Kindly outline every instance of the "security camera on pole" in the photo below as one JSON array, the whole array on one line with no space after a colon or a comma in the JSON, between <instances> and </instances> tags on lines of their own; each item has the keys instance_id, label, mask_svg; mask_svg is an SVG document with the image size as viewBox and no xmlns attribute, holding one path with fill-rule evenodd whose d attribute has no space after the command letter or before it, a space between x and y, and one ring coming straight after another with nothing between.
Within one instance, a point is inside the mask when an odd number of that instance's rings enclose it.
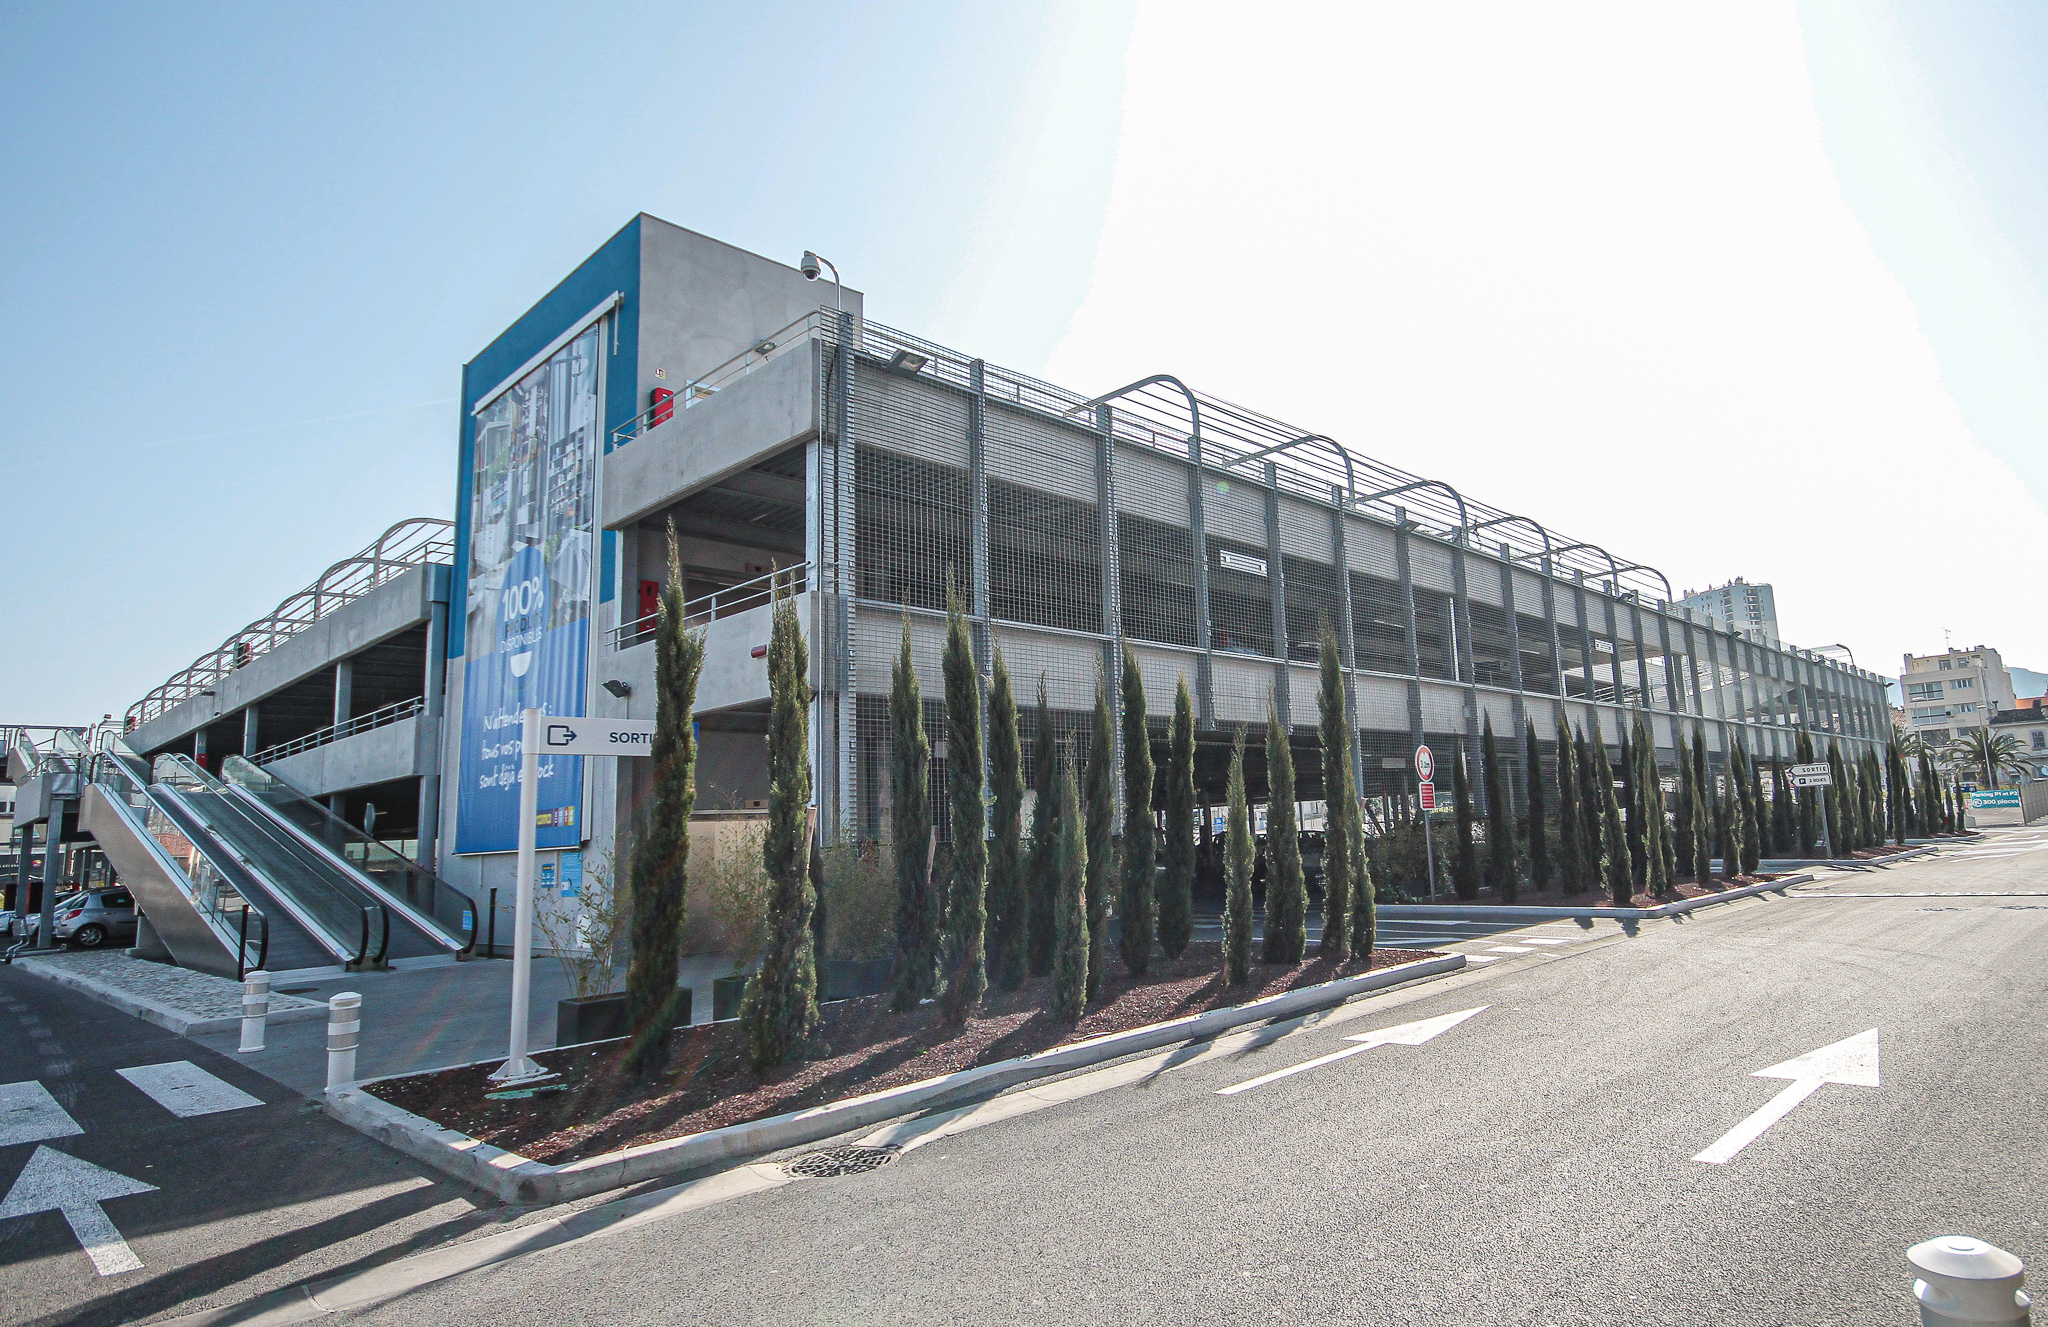
<instances>
[{"instance_id":1,"label":"security camera on pole","mask_svg":"<svg viewBox=\"0 0 2048 1327\"><path fill-rule=\"evenodd\" d=\"M515 906L513 976L507 1061L489 1076L495 1087L515 1086L554 1078L555 1072L542 1068L528 1056L529 1015L538 805L539 758L543 753L562 756L651 756L656 721L582 718L544 718L540 709L529 707L522 712L521 760Z\"/></svg>"}]
</instances>

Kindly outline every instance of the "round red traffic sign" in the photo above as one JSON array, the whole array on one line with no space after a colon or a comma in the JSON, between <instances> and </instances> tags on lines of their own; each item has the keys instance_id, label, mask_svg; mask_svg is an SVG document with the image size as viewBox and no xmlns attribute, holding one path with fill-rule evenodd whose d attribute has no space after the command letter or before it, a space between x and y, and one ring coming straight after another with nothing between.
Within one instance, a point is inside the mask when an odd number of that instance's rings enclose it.
<instances>
[{"instance_id":1,"label":"round red traffic sign","mask_svg":"<svg viewBox=\"0 0 2048 1327\"><path fill-rule=\"evenodd\" d=\"M1419 779L1425 783L1433 781L1434 773L1433 753L1428 745L1422 744L1416 748L1414 759L1415 768Z\"/></svg>"}]
</instances>

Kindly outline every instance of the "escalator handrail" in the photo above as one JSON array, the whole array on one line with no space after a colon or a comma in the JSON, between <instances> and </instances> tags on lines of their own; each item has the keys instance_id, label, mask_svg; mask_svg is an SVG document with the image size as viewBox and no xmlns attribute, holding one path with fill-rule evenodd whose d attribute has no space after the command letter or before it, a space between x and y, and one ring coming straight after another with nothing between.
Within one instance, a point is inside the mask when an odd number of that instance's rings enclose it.
<instances>
[{"instance_id":1,"label":"escalator handrail","mask_svg":"<svg viewBox=\"0 0 2048 1327\"><path fill-rule=\"evenodd\" d=\"M237 981L244 980L248 972L254 970L267 971L267 959L269 943L269 919L261 910L250 907L245 898L237 955ZM251 911L255 912L260 924L257 957L257 961L252 969L247 963L247 933L248 917Z\"/></svg>"},{"instance_id":2,"label":"escalator handrail","mask_svg":"<svg viewBox=\"0 0 2048 1327\"><path fill-rule=\"evenodd\" d=\"M480 912L473 897L438 874L340 816L282 776L237 756L228 756L223 763L224 778L219 781L236 790L272 814L277 813L257 792L238 780L228 766L242 763L329 822L362 842L373 843L439 891L444 891L461 902L472 921L464 937L462 927L453 927L389 894L366 872L284 819L284 823L303 841L344 866L352 874L367 882L377 895L420 927L465 939L457 952L465 954L473 952L478 939Z\"/></svg>"},{"instance_id":3,"label":"escalator handrail","mask_svg":"<svg viewBox=\"0 0 2048 1327\"><path fill-rule=\"evenodd\" d=\"M181 755L167 755L156 758L158 767L167 762L180 772L192 778L193 783L202 790L225 795L226 787L189 758ZM347 943L329 927L294 907L288 895L274 882L267 882L281 904L310 933L337 941L336 948L346 952ZM353 957L341 954L345 966L360 965L368 961L371 925L368 915L372 905L345 898L345 904L356 909L359 940ZM172 801L197 823L213 832L206 820L184 797L181 789L174 784L160 781L152 785L152 797L160 787L163 797ZM263 881L264 873L254 864L234 854L238 863L253 877ZM384 954L381 949L375 961L381 962Z\"/></svg>"},{"instance_id":4,"label":"escalator handrail","mask_svg":"<svg viewBox=\"0 0 2048 1327\"><path fill-rule=\"evenodd\" d=\"M138 843L153 857L170 882L182 892L198 914L212 925L214 912L200 902L187 870L167 851L145 822L138 823L137 809L107 771L109 766L134 784L145 797L149 796L148 786L118 753L106 751L89 755L84 772L88 781L101 787L108 803L129 823ZM246 929L248 912L254 912L259 922L258 968L267 961L270 921L265 912L244 895L241 899L243 915L237 941L238 970L243 966L247 950ZM196 854L225 879L230 878L205 844L186 835Z\"/></svg>"},{"instance_id":5,"label":"escalator handrail","mask_svg":"<svg viewBox=\"0 0 2048 1327\"><path fill-rule=\"evenodd\" d=\"M357 885L378 900L377 909L384 917L384 930L388 947L389 912L396 910L416 927L426 933L453 942L455 938L444 924L395 897L370 875L280 814L249 789L237 783L227 782L224 787L280 826L298 842L343 872ZM475 940L473 927L467 942L456 949L457 953L467 953L473 948ZM394 853L410 865L410 860ZM432 880L431 873L420 872ZM468 896L458 894L466 903Z\"/></svg>"}]
</instances>

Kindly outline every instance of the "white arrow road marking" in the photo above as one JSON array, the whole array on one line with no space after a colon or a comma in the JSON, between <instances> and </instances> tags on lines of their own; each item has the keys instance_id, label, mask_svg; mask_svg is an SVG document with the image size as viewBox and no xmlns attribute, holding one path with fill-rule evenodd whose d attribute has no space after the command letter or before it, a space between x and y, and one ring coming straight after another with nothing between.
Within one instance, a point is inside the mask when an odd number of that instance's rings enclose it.
<instances>
[{"instance_id":1,"label":"white arrow road marking","mask_svg":"<svg viewBox=\"0 0 2048 1327\"><path fill-rule=\"evenodd\" d=\"M1465 1010L1345 1038L1359 1044L1218 1090L1217 1095L1233 1095L1384 1045L1418 1046L1478 1013L1488 1006L1480 1006Z\"/></svg>"},{"instance_id":2,"label":"white arrow road marking","mask_svg":"<svg viewBox=\"0 0 2048 1327\"><path fill-rule=\"evenodd\" d=\"M39 1081L29 1080L0 1085L0 1147L62 1137L81 1135L85 1132Z\"/></svg>"},{"instance_id":3,"label":"white arrow road marking","mask_svg":"<svg viewBox=\"0 0 2048 1327\"><path fill-rule=\"evenodd\" d=\"M265 1103L187 1061L178 1061L116 1070L118 1074L175 1115L184 1118L257 1106Z\"/></svg>"},{"instance_id":4,"label":"white arrow road marking","mask_svg":"<svg viewBox=\"0 0 2048 1327\"><path fill-rule=\"evenodd\" d=\"M1827 1083L1879 1087L1879 1030L1875 1028L1758 1072L1752 1076L1794 1080L1786 1088L1693 1159L1712 1164L1724 1164Z\"/></svg>"},{"instance_id":5,"label":"white arrow road marking","mask_svg":"<svg viewBox=\"0 0 2048 1327\"><path fill-rule=\"evenodd\" d=\"M52 1210L61 1212L102 1277L141 1269L144 1264L136 1257L100 1204L110 1199L157 1191L155 1187L44 1146L39 1145L0 1205L0 1220Z\"/></svg>"}]
</instances>

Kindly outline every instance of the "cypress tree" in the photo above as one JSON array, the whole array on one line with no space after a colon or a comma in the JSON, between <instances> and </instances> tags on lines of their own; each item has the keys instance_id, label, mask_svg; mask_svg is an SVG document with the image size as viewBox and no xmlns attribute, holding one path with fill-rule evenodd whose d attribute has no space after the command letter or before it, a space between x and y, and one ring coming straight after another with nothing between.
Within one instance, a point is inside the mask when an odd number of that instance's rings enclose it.
<instances>
[{"instance_id":1,"label":"cypress tree","mask_svg":"<svg viewBox=\"0 0 2048 1327\"><path fill-rule=\"evenodd\" d=\"M1162 855L1163 867L1158 912L1159 940L1168 960L1177 960L1185 951L1191 939L1193 925L1192 895L1197 859L1194 755L1195 751L1193 706L1184 675L1177 683L1174 715L1169 740L1169 760L1165 775L1165 836Z\"/></svg>"},{"instance_id":2,"label":"cypress tree","mask_svg":"<svg viewBox=\"0 0 2048 1327\"><path fill-rule=\"evenodd\" d=\"M1773 856L1784 857L1792 853L1796 836L1795 820L1786 762L1776 758L1772 763L1771 821L1772 825L1771 843Z\"/></svg>"},{"instance_id":3,"label":"cypress tree","mask_svg":"<svg viewBox=\"0 0 2048 1327\"><path fill-rule=\"evenodd\" d=\"M1055 797L1058 809L1054 819L1057 844L1054 861L1053 915L1055 936L1051 968L1052 975L1049 1012L1055 1020L1069 1024L1079 1020L1088 1000L1090 944L1086 911L1087 841L1071 761L1060 761L1055 779L1056 787L1040 794Z\"/></svg>"},{"instance_id":4,"label":"cypress tree","mask_svg":"<svg viewBox=\"0 0 2048 1327\"><path fill-rule=\"evenodd\" d=\"M683 608L682 565L672 524L669 533L669 575L661 591L656 628L656 729L652 744L653 782L650 805L632 852L631 925L632 951L626 978L627 1017L631 1038L625 1065L630 1073L646 1076L666 1063L678 994L678 964L681 930L686 917L690 826L695 800L694 700L704 655L703 635L686 629Z\"/></svg>"},{"instance_id":5,"label":"cypress tree","mask_svg":"<svg viewBox=\"0 0 2048 1327\"><path fill-rule=\"evenodd\" d=\"M1581 845L1584 867L1582 888L1605 889L1609 846L1605 840L1605 826L1602 811L1602 771L1593 758L1597 739L1589 740L1582 728L1575 739L1576 767L1580 782L1579 810L1581 817ZM1597 736L1598 722L1596 715L1593 720Z\"/></svg>"},{"instance_id":6,"label":"cypress tree","mask_svg":"<svg viewBox=\"0 0 2048 1327\"><path fill-rule=\"evenodd\" d=\"M1027 887L1022 852L1022 805L1024 789L1020 732L1012 685L1000 648L994 656L990 702L990 779L994 821L989 860L989 951L992 982L1001 990L1016 990L1025 978L1027 964L1028 930L1025 900Z\"/></svg>"},{"instance_id":7,"label":"cypress tree","mask_svg":"<svg viewBox=\"0 0 2048 1327\"><path fill-rule=\"evenodd\" d=\"M1754 761L1744 749L1741 754L1741 781L1743 796L1745 800L1743 833L1740 851L1743 873L1752 876L1759 872L1761 857L1761 839L1764 815L1760 782Z\"/></svg>"},{"instance_id":8,"label":"cypress tree","mask_svg":"<svg viewBox=\"0 0 2048 1327\"><path fill-rule=\"evenodd\" d=\"M1746 821L1741 770L1742 748L1732 731L1728 732L1723 774L1725 789L1721 802L1723 810L1721 843L1724 877L1731 881L1742 873L1742 846L1746 831Z\"/></svg>"},{"instance_id":9,"label":"cypress tree","mask_svg":"<svg viewBox=\"0 0 2048 1327\"><path fill-rule=\"evenodd\" d=\"M1319 949L1321 956L1341 964L1350 956L1350 894L1354 881L1354 855L1363 851L1361 835L1354 825L1357 803L1351 769L1348 713L1342 683L1341 665L1334 633L1325 627L1319 647L1318 709L1325 806L1324 922Z\"/></svg>"},{"instance_id":10,"label":"cypress tree","mask_svg":"<svg viewBox=\"0 0 2048 1327\"><path fill-rule=\"evenodd\" d=\"M1526 816L1528 848L1532 889L1539 893L1548 886L1552 873L1544 782L1537 731L1532 720L1525 720L1524 746L1525 780L1528 791Z\"/></svg>"},{"instance_id":11,"label":"cypress tree","mask_svg":"<svg viewBox=\"0 0 2048 1327\"><path fill-rule=\"evenodd\" d=\"M1635 756L1637 799L1643 816L1642 837L1645 865L1644 888L1653 896L1661 899L1670 897L1670 860L1665 806L1656 761L1654 741L1642 716L1637 714L1631 746Z\"/></svg>"},{"instance_id":12,"label":"cypress tree","mask_svg":"<svg viewBox=\"0 0 2048 1327\"><path fill-rule=\"evenodd\" d=\"M1482 751L1487 809L1488 846L1487 877L1503 903L1515 903L1518 894L1512 809L1507 792L1507 784L1489 714L1483 724Z\"/></svg>"},{"instance_id":13,"label":"cypress tree","mask_svg":"<svg viewBox=\"0 0 2048 1327\"><path fill-rule=\"evenodd\" d=\"M1106 680L1098 673L1087 760L1084 772L1084 810L1087 845L1087 901L1089 928L1088 998L1091 1002L1099 995L1107 968L1107 929L1116 877L1113 719L1108 702Z\"/></svg>"},{"instance_id":14,"label":"cypress tree","mask_svg":"<svg viewBox=\"0 0 2048 1327\"><path fill-rule=\"evenodd\" d=\"M1847 857L1853 850L1852 833L1844 814L1846 800L1843 795L1846 787L1847 773L1841 758L1838 744L1831 741L1826 759L1830 768L1832 783L1823 790L1828 822L1835 841L1834 846L1837 857Z\"/></svg>"},{"instance_id":15,"label":"cypress tree","mask_svg":"<svg viewBox=\"0 0 2048 1327\"><path fill-rule=\"evenodd\" d=\"M1674 869L1674 876L1692 870L1692 833L1697 795L1693 779L1689 745L1681 728L1674 723L1675 753L1675 767L1677 776L1676 799L1673 818L1674 828L1673 839L1679 860Z\"/></svg>"},{"instance_id":16,"label":"cypress tree","mask_svg":"<svg viewBox=\"0 0 2048 1327\"><path fill-rule=\"evenodd\" d=\"M1058 743L1048 702L1045 676L1041 674L1038 689L1033 756L1034 803L1030 855L1023 884L1027 966L1032 976L1046 976L1052 969L1055 939L1054 901L1058 891L1058 788L1060 772Z\"/></svg>"},{"instance_id":17,"label":"cypress tree","mask_svg":"<svg viewBox=\"0 0 2048 1327\"><path fill-rule=\"evenodd\" d=\"M988 807L983 799L984 761L980 682L964 613L956 596L949 595L947 636L942 657L947 739L947 788L951 837L943 890L940 1013L947 1025L962 1026L983 997L987 984L985 948Z\"/></svg>"},{"instance_id":18,"label":"cypress tree","mask_svg":"<svg viewBox=\"0 0 2048 1327\"><path fill-rule=\"evenodd\" d=\"M1605 853L1606 887L1614 907L1630 906L1633 895L1633 886L1619 803L1616 797L1614 771L1608 760L1604 743L1601 739L1596 715L1592 745L1601 794L1601 816L1603 849Z\"/></svg>"},{"instance_id":19,"label":"cypress tree","mask_svg":"<svg viewBox=\"0 0 2048 1327\"><path fill-rule=\"evenodd\" d=\"M893 854L898 886L896 917L897 946L892 1009L906 1012L935 992L941 899L930 878L935 842L929 802L929 745L924 732L921 691L913 663L909 619L904 617L899 655L893 665L889 710L892 738L891 760Z\"/></svg>"},{"instance_id":20,"label":"cypress tree","mask_svg":"<svg viewBox=\"0 0 2048 1327\"><path fill-rule=\"evenodd\" d=\"M1696 792L1691 838L1688 849L1696 883L1703 889L1712 888L1712 863L1714 832L1713 795L1703 729L1695 729L1690 756L1691 781Z\"/></svg>"},{"instance_id":21,"label":"cypress tree","mask_svg":"<svg viewBox=\"0 0 2048 1327\"><path fill-rule=\"evenodd\" d=\"M1289 732L1281 725L1276 708L1270 704L1266 740L1268 787L1268 858L1263 961L1270 963L1299 963L1304 956L1306 948L1306 890L1296 817L1295 784Z\"/></svg>"},{"instance_id":22,"label":"cypress tree","mask_svg":"<svg viewBox=\"0 0 2048 1327\"><path fill-rule=\"evenodd\" d=\"M763 840L763 863L769 882L765 924L767 941L761 967L745 987L739 1016L756 1071L783 1063L809 1036L818 1021L817 955L812 925L816 896L810 874L810 799L808 712L811 696L807 650L793 596L779 596L774 606L767 668L771 691L768 741L769 809Z\"/></svg>"},{"instance_id":23,"label":"cypress tree","mask_svg":"<svg viewBox=\"0 0 2048 1327\"><path fill-rule=\"evenodd\" d=\"M1622 783L1621 804L1624 811L1628 870L1633 893L1649 892L1649 884L1646 857L1646 817L1636 744L1632 742L1628 731L1625 727L1617 734L1620 745L1618 772Z\"/></svg>"},{"instance_id":24,"label":"cypress tree","mask_svg":"<svg viewBox=\"0 0 2048 1327\"><path fill-rule=\"evenodd\" d=\"M1123 651L1122 684L1124 751L1124 805L1125 809L1122 873L1120 951L1125 966L1134 976L1147 973L1155 937L1155 909L1156 828L1153 807L1154 762L1151 753L1146 700L1142 677L1134 651L1127 645Z\"/></svg>"},{"instance_id":25,"label":"cypress tree","mask_svg":"<svg viewBox=\"0 0 2048 1327\"><path fill-rule=\"evenodd\" d=\"M1245 786L1244 767L1245 734L1240 728L1233 745L1227 788L1228 807L1225 852L1226 901L1223 944L1226 983L1243 986L1249 979L1253 933L1252 880L1255 850Z\"/></svg>"},{"instance_id":26,"label":"cypress tree","mask_svg":"<svg viewBox=\"0 0 2048 1327\"><path fill-rule=\"evenodd\" d=\"M1814 790L1808 789L1797 793L1796 824L1796 855L1803 859L1812 859L1819 838ZM1809 732L1802 728L1797 734L1794 759L1796 764L1809 764L1815 762L1815 750Z\"/></svg>"},{"instance_id":27,"label":"cypress tree","mask_svg":"<svg viewBox=\"0 0 2048 1327\"><path fill-rule=\"evenodd\" d=\"M1456 841L1452 878L1456 896L1462 900L1476 899L1480 888L1480 870L1473 835L1474 820L1468 771L1463 751L1460 744L1455 751L1453 763L1453 794Z\"/></svg>"},{"instance_id":28,"label":"cypress tree","mask_svg":"<svg viewBox=\"0 0 2048 1327\"><path fill-rule=\"evenodd\" d=\"M1555 740L1558 800L1559 860L1561 889L1566 893L1575 894L1585 888L1588 874L1582 816L1577 750L1561 706L1558 711Z\"/></svg>"}]
</instances>

